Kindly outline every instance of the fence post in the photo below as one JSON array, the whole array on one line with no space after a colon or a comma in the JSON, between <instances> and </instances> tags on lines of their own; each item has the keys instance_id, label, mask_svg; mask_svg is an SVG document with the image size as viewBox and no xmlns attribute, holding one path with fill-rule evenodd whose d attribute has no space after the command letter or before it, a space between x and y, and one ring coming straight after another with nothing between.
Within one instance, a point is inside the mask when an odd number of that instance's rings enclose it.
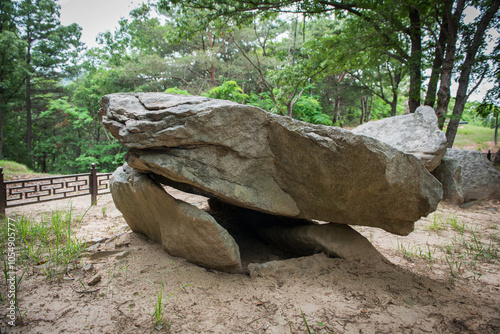
<instances>
[{"instance_id":1,"label":"fence post","mask_svg":"<svg viewBox=\"0 0 500 334\"><path fill-rule=\"evenodd\" d=\"M91 167L91 172L89 178L89 184L91 196L91 205L95 204L97 200L98 187L97 184L97 175L96 164L92 162Z\"/></svg>"},{"instance_id":2,"label":"fence post","mask_svg":"<svg viewBox=\"0 0 500 334\"><path fill-rule=\"evenodd\" d=\"M4 182L3 168L1 166L0 169L0 213L1 215L5 215L6 205L7 205L6 200L7 202L6 190L6 186Z\"/></svg>"}]
</instances>

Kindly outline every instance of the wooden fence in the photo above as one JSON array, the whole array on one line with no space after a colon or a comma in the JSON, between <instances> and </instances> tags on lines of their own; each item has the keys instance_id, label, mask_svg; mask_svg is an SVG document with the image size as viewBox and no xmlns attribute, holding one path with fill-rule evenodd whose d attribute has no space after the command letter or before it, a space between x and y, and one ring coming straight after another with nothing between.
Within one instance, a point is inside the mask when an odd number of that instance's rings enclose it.
<instances>
[{"instance_id":1,"label":"wooden fence","mask_svg":"<svg viewBox=\"0 0 500 334\"><path fill-rule=\"evenodd\" d=\"M90 173L37 178L20 180L4 181L3 167L0 167L0 214L5 214L6 208L14 207L24 205L51 201L59 199L70 198L80 196L91 195L90 205L94 204L97 200L98 196L110 192L109 185L109 180L112 173L97 173L96 164L92 163Z\"/></svg>"}]
</instances>

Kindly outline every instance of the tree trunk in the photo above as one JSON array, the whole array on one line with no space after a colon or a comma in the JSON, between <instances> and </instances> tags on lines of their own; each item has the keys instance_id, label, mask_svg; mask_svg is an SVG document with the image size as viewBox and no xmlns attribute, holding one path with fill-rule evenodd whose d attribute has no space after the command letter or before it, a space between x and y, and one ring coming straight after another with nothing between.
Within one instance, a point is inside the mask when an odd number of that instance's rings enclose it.
<instances>
[{"instance_id":1,"label":"tree trunk","mask_svg":"<svg viewBox=\"0 0 500 334\"><path fill-rule=\"evenodd\" d=\"M467 99L468 94L467 93L471 70L477 53L483 41L484 35L491 21L497 12L500 6L500 0L494 0L485 12L476 28L476 30L471 44L467 49L465 61L462 66L462 70L460 75L458 88L452 117L449 123L446 134L449 149L453 146L454 141L458 127Z\"/></svg>"},{"instance_id":2,"label":"tree trunk","mask_svg":"<svg viewBox=\"0 0 500 334\"><path fill-rule=\"evenodd\" d=\"M2 157L3 151L3 147L4 129L4 113L3 96L0 95L0 160Z\"/></svg>"},{"instance_id":3,"label":"tree trunk","mask_svg":"<svg viewBox=\"0 0 500 334\"><path fill-rule=\"evenodd\" d=\"M28 158L30 161L31 152L32 146L31 148L32 138L32 117L31 96L31 78L28 74L28 76L26 80L26 101L27 123L26 142L27 148Z\"/></svg>"},{"instance_id":4,"label":"tree trunk","mask_svg":"<svg viewBox=\"0 0 500 334\"><path fill-rule=\"evenodd\" d=\"M373 104L373 95L371 95L370 100L369 106L367 112L365 119L365 122L369 122L371 117L372 110Z\"/></svg>"},{"instance_id":5,"label":"tree trunk","mask_svg":"<svg viewBox=\"0 0 500 334\"><path fill-rule=\"evenodd\" d=\"M448 24L447 18L446 11L443 11L443 20L439 36L436 47L435 56L432 67L432 71L430 77L424 105L434 108L436 98L437 88L438 84L445 51L446 43L446 35L445 31ZM449 3L449 0L445 1Z\"/></svg>"},{"instance_id":6,"label":"tree trunk","mask_svg":"<svg viewBox=\"0 0 500 334\"><path fill-rule=\"evenodd\" d=\"M334 113L334 117L333 122L332 124L336 124L339 120L340 116L340 110L341 98L339 97L337 97L335 101Z\"/></svg>"},{"instance_id":7,"label":"tree trunk","mask_svg":"<svg viewBox=\"0 0 500 334\"><path fill-rule=\"evenodd\" d=\"M28 74L26 78L26 97L25 95L26 102L27 124L26 140L28 160L28 164L31 168L31 154L32 132L32 121L31 98L31 74ZM29 71L32 62L31 55L31 51L32 43L34 42L31 38L31 34L28 28L27 35L27 44L26 63Z\"/></svg>"},{"instance_id":8,"label":"tree trunk","mask_svg":"<svg viewBox=\"0 0 500 334\"><path fill-rule=\"evenodd\" d=\"M366 101L365 103L366 98L364 96L361 100L361 111L360 124L364 124L363 123L365 117L366 109L366 105L365 107Z\"/></svg>"},{"instance_id":9,"label":"tree trunk","mask_svg":"<svg viewBox=\"0 0 500 334\"><path fill-rule=\"evenodd\" d=\"M453 1L449 0L446 0L445 4L444 13L447 23L447 27L442 27L445 29L445 33L447 37L445 57L442 66L439 89L437 95L437 101L436 114L438 118L438 125L441 130L443 129L447 113L447 111L450 99L450 90L452 74L456 52L456 43L457 39L459 22L465 5L465 0L458 0L456 9L454 14L452 16L452 11Z\"/></svg>"},{"instance_id":10,"label":"tree trunk","mask_svg":"<svg viewBox=\"0 0 500 334\"><path fill-rule=\"evenodd\" d=\"M293 105L291 101L290 102L286 104L287 110L287 114L289 117L293 117Z\"/></svg>"},{"instance_id":11,"label":"tree trunk","mask_svg":"<svg viewBox=\"0 0 500 334\"><path fill-rule=\"evenodd\" d=\"M210 78L212 86L214 87L216 86L215 79L215 67L213 61L213 59L211 59L211 63ZM213 41L211 32L209 30L208 34L210 50L212 53L213 49Z\"/></svg>"},{"instance_id":12,"label":"tree trunk","mask_svg":"<svg viewBox=\"0 0 500 334\"><path fill-rule=\"evenodd\" d=\"M397 90L394 90L393 93L393 98L390 104L391 108L391 116L396 116L397 108L398 99L398 95Z\"/></svg>"},{"instance_id":13,"label":"tree trunk","mask_svg":"<svg viewBox=\"0 0 500 334\"><path fill-rule=\"evenodd\" d=\"M418 9L410 8L409 13L410 25L409 32L411 43L410 70L409 106L410 113L414 113L416 109L420 106L420 93L422 81L421 76L421 65L422 47L421 24L420 15Z\"/></svg>"}]
</instances>

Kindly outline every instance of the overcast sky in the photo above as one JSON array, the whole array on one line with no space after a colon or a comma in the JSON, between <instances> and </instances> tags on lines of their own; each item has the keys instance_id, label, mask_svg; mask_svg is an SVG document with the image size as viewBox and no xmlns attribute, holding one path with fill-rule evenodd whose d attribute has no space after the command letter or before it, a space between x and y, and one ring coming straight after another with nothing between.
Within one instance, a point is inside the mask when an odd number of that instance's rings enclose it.
<instances>
[{"instance_id":1,"label":"overcast sky","mask_svg":"<svg viewBox=\"0 0 500 334\"><path fill-rule=\"evenodd\" d=\"M81 40L89 47L97 46L95 40L98 34L107 30L114 31L122 17L127 18L130 11L145 1L143 0L56 0L61 7L61 23L64 25L69 25L73 23L77 23L83 28Z\"/></svg>"}]
</instances>

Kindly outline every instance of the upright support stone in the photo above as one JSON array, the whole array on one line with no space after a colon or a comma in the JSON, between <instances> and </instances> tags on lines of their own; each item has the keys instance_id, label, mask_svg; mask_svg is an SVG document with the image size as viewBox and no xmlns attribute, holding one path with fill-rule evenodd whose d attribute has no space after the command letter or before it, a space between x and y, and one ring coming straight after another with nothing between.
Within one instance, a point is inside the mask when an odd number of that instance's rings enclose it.
<instances>
[{"instance_id":1,"label":"upright support stone","mask_svg":"<svg viewBox=\"0 0 500 334\"><path fill-rule=\"evenodd\" d=\"M193 263L206 267L233 273L240 273L242 269L239 248L232 236L216 222L214 218L204 211L192 205L176 199L171 196L148 175L136 172L125 164L114 172L110 180L110 187L113 199L117 209L121 211L125 220L133 231L143 233L153 240L162 244L164 249L171 255L181 257Z\"/></svg>"}]
</instances>

